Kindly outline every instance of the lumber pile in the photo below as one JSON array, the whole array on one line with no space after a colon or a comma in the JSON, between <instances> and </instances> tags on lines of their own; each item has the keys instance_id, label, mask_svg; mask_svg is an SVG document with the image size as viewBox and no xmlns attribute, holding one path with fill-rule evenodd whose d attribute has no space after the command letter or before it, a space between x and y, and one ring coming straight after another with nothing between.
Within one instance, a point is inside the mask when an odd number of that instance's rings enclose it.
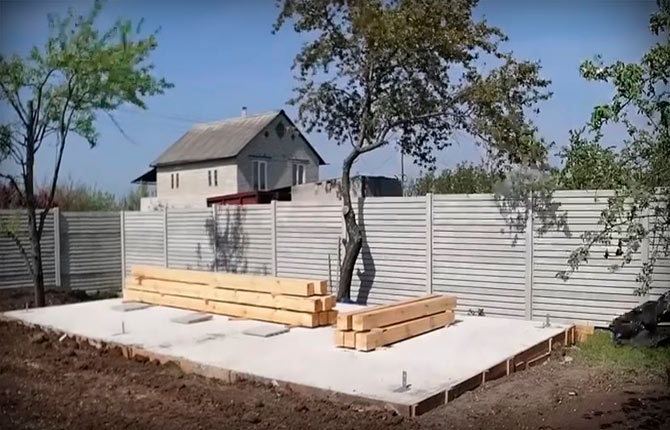
<instances>
[{"instance_id":1,"label":"lumber pile","mask_svg":"<svg viewBox=\"0 0 670 430\"><path fill-rule=\"evenodd\" d=\"M174 307L241 318L259 320L295 326L314 327L334 324L336 319L335 297L327 294L327 281L303 279L172 269L153 266L133 266L131 277L126 280L123 293L124 300Z\"/></svg>"},{"instance_id":2,"label":"lumber pile","mask_svg":"<svg viewBox=\"0 0 670 430\"><path fill-rule=\"evenodd\" d=\"M365 351L370 351L380 347L401 341L451 324L454 320L455 297L436 294L421 297L397 302L391 304L366 308L338 314L335 335L335 346Z\"/></svg>"}]
</instances>

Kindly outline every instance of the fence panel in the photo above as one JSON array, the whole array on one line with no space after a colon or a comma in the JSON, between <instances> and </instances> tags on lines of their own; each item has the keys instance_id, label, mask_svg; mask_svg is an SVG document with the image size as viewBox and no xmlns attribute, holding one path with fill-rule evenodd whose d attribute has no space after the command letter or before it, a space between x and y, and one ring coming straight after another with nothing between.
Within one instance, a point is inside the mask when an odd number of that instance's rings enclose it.
<instances>
[{"instance_id":1,"label":"fence panel","mask_svg":"<svg viewBox=\"0 0 670 430\"><path fill-rule=\"evenodd\" d=\"M556 274L567 269L567 261L570 253L582 244L581 235L587 231L597 231L600 227L598 223L601 211L607 206L607 198L613 193L604 191L558 191L553 194L553 200L558 206L556 210L565 221L563 225L543 231L542 221L536 220L534 227L534 252L532 314L535 319L544 318L548 313L552 318L590 321L606 325L615 317L637 305L640 299L633 294L637 286L636 277L641 267L641 254L636 252L631 263L615 271L614 267L621 263L621 257L614 255L613 249L616 245L616 237L613 246L608 246L609 256L605 257L605 247L599 246L592 247L588 261L566 280Z\"/></svg>"},{"instance_id":2,"label":"fence panel","mask_svg":"<svg viewBox=\"0 0 670 430\"><path fill-rule=\"evenodd\" d=\"M30 242L28 228L27 216L25 210L1 210L0 215L0 262L0 289L9 288L31 287L33 285L31 276L24 258L21 254L18 247L13 239L7 236L3 230L9 230L17 236L26 252L30 255ZM46 287L53 287L56 283L55 256L54 223L53 211L46 218L41 240L42 261L45 283Z\"/></svg>"},{"instance_id":3,"label":"fence panel","mask_svg":"<svg viewBox=\"0 0 670 430\"><path fill-rule=\"evenodd\" d=\"M507 218L503 216L493 195L485 194L475 195L433 195L433 291L453 294L458 297L458 312L483 308L486 315L523 318L525 311L525 234L509 228Z\"/></svg>"},{"instance_id":4,"label":"fence panel","mask_svg":"<svg viewBox=\"0 0 670 430\"><path fill-rule=\"evenodd\" d=\"M277 250L277 276L306 277L329 279L329 273L333 280L332 288L337 286L337 269L338 243L342 233L342 222L341 205L335 204L301 203L277 202L276 230ZM328 262L329 255L331 263L330 272Z\"/></svg>"},{"instance_id":5,"label":"fence panel","mask_svg":"<svg viewBox=\"0 0 670 430\"><path fill-rule=\"evenodd\" d=\"M380 304L424 294L427 290L426 271L426 197L387 197L383 198L366 198L353 206L363 233L363 246L355 267L352 283L351 299L360 303Z\"/></svg>"},{"instance_id":6,"label":"fence panel","mask_svg":"<svg viewBox=\"0 0 670 430\"><path fill-rule=\"evenodd\" d=\"M129 275L133 264L144 264L164 266L166 263L165 259L164 234L164 224L165 216L163 212L122 212L124 229L124 238L125 276Z\"/></svg>"},{"instance_id":7,"label":"fence panel","mask_svg":"<svg viewBox=\"0 0 670 430\"><path fill-rule=\"evenodd\" d=\"M215 257L214 244L216 237L216 231L212 209L169 209L167 213L167 225L168 267L173 268L208 270L215 270Z\"/></svg>"},{"instance_id":8,"label":"fence panel","mask_svg":"<svg viewBox=\"0 0 670 430\"><path fill-rule=\"evenodd\" d=\"M216 270L220 271L272 275L272 213L270 205L250 205L248 206L219 206L217 209Z\"/></svg>"},{"instance_id":9,"label":"fence panel","mask_svg":"<svg viewBox=\"0 0 670 430\"><path fill-rule=\"evenodd\" d=\"M103 289L120 289L122 284L121 245L120 217L118 212L65 212L60 214L61 254L61 268L62 285L69 288L98 290Z\"/></svg>"}]
</instances>

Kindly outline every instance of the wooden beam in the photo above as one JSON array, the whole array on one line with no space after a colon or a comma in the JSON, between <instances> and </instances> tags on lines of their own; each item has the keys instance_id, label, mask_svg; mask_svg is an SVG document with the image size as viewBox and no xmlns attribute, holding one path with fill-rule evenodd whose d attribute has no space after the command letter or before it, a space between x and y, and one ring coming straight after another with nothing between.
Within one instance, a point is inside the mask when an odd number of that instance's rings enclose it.
<instances>
[{"instance_id":1,"label":"wooden beam","mask_svg":"<svg viewBox=\"0 0 670 430\"><path fill-rule=\"evenodd\" d=\"M352 330L353 324L353 316L364 313L380 310L394 307L410 303L421 301L440 296L438 293L424 296L383 305L373 306L360 308L349 312L340 312L337 317L337 326L338 330Z\"/></svg>"},{"instance_id":2,"label":"wooden beam","mask_svg":"<svg viewBox=\"0 0 670 430\"><path fill-rule=\"evenodd\" d=\"M355 332L355 348L362 351L368 351L403 340L446 326L454 321L454 312L450 310L429 316L381 328L377 328L367 332Z\"/></svg>"},{"instance_id":3,"label":"wooden beam","mask_svg":"<svg viewBox=\"0 0 670 430\"><path fill-rule=\"evenodd\" d=\"M334 342L336 347L344 347L344 331L336 330L334 330Z\"/></svg>"},{"instance_id":4,"label":"wooden beam","mask_svg":"<svg viewBox=\"0 0 670 430\"><path fill-rule=\"evenodd\" d=\"M128 300L192 310L212 313L242 318L272 322L296 326L315 327L319 325L319 318L317 313L308 313L236 304L201 299L159 294L159 293L140 291L129 289L124 291L124 299Z\"/></svg>"},{"instance_id":5,"label":"wooden beam","mask_svg":"<svg viewBox=\"0 0 670 430\"><path fill-rule=\"evenodd\" d=\"M126 289L143 291L187 297L258 306L307 312L317 312L326 311L333 308L323 308L334 301L334 296L314 296L305 297L295 296L275 295L268 293L262 293L216 287L209 285L202 285L152 279L135 280L129 277L126 281ZM328 297L333 299L328 301Z\"/></svg>"},{"instance_id":6,"label":"wooden beam","mask_svg":"<svg viewBox=\"0 0 670 430\"><path fill-rule=\"evenodd\" d=\"M266 276L250 275L175 269L171 269L155 266L135 265L132 269L132 275L137 278L156 279L187 283L209 285L250 291L302 296L309 296L327 292L327 281Z\"/></svg>"},{"instance_id":7,"label":"wooden beam","mask_svg":"<svg viewBox=\"0 0 670 430\"><path fill-rule=\"evenodd\" d=\"M344 347L354 349L356 346L355 340L356 341L355 335L356 337L356 332L350 331L345 331L343 332L344 342Z\"/></svg>"},{"instance_id":8,"label":"wooden beam","mask_svg":"<svg viewBox=\"0 0 670 430\"><path fill-rule=\"evenodd\" d=\"M352 329L356 331L365 331L419 318L453 309L456 305L456 296L444 296L432 297L418 301L399 303L398 305L388 308L373 310L368 312L352 315Z\"/></svg>"}]
</instances>

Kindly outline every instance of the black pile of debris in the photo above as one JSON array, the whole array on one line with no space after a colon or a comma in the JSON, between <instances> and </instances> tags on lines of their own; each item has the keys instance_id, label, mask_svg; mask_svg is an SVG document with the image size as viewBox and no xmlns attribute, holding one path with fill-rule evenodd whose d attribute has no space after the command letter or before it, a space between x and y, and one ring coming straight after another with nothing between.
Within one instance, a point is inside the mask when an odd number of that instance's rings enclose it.
<instances>
[{"instance_id":1,"label":"black pile of debris","mask_svg":"<svg viewBox=\"0 0 670 430\"><path fill-rule=\"evenodd\" d=\"M635 346L666 346L670 345L670 290L662 295L655 301L651 300L614 319L609 328L614 334L614 339L617 344L627 344Z\"/></svg>"}]
</instances>

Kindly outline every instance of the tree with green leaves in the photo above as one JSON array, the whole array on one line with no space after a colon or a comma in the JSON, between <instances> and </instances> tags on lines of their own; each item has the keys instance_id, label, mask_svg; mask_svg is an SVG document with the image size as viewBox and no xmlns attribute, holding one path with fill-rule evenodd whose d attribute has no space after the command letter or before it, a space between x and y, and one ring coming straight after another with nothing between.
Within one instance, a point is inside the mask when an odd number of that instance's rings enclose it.
<instances>
[{"instance_id":1,"label":"tree with green leaves","mask_svg":"<svg viewBox=\"0 0 670 430\"><path fill-rule=\"evenodd\" d=\"M412 187L411 194L416 195L424 195L428 193L445 194L458 194L491 193L494 191L494 185L504 178L502 173L492 172L486 165L480 164L479 165L464 163L460 163L453 169L444 169L438 176L431 172L419 177L414 183Z\"/></svg>"},{"instance_id":2,"label":"tree with green leaves","mask_svg":"<svg viewBox=\"0 0 670 430\"><path fill-rule=\"evenodd\" d=\"M559 155L564 161L564 165L557 177L557 185L562 189L587 189L591 190L608 189L616 189L625 185L629 179L630 172L625 164L621 159L619 152L613 147L604 147L600 143L584 139L582 136L585 130L571 133L570 145L562 150Z\"/></svg>"},{"instance_id":3,"label":"tree with green leaves","mask_svg":"<svg viewBox=\"0 0 670 430\"><path fill-rule=\"evenodd\" d=\"M615 195L608 199L608 207L601 213L599 229L585 233L582 237L583 244L572 252L568 260L569 270L559 274L565 278L588 261L593 246L599 245L614 249L611 254L608 248L605 256L614 255L620 257L614 267L627 265L641 248L643 241L649 241L648 261L644 263L638 277L639 286L636 293L642 295L647 294L652 285L654 268L659 258L670 256L670 92L668 85L670 78L670 0L658 0L658 9L650 18L650 31L658 39L637 64L619 61L606 65L598 59L584 62L580 68L581 75L589 81L604 82L613 85L614 95L609 102L595 107L590 120L585 129L573 135L573 144L585 149L586 154L604 150L596 149L606 137L605 127L616 126L615 130L626 129L619 153L607 154L607 164L615 165L609 174L621 176L613 178L617 187ZM593 178L609 175L605 172L593 172ZM579 169L574 171L580 175L589 174Z\"/></svg>"},{"instance_id":4,"label":"tree with green leaves","mask_svg":"<svg viewBox=\"0 0 670 430\"><path fill-rule=\"evenodd\" d=\"M540 77L538 63L517 60L499 46L507 39L501 30L473 17L476 0L285 0L281 4L275 31L291 20L294 30L312 37L298 53L294 62L298 83L295 97L290 101L299 106L299 121L309 130L324 131L333 142L351 148L342 165L343 215L347 233L338 294L338 300L348 301L354 266L362 246L362 231L357 223L350 195L350 171L359 157L385 145L396 145L420 166L431 166L435 160L434 152L449 146L457 133L470 138L500 164L526 163L531 164L544 161L547 149L536 137L536 130L526 115L536 109L536 103L551 96L546 90L549 82Z\"/></svg>"},{"instance_id":5,"label":"tree with green leaves","mask_svg":"<svg viewBox=\"0 0 670 430\"><path fill-rule=\"evenodd\" d=\"M111 112L124 103L129 103L145 109L144 97L161 93L172 85L153 76L152 65L148 62L150 53L157 48L155 32L144 38L140 37L140 25L134 28L131 21L119 20L109 29L101 32L95 24L101 10L101 2L96 2L91 12L85 16L76 15L71 9L66 17L49 16L51 34L43 48L34 47L27 57L0 58L0 102L6 105L13 116L0 125L0 151L15 162L20 171L17 175L1 173L0 177L9 183L19 195L21 201L27 212L30 246L28 250L10 228L3 231L13 238L25 260L34 282L36 306L44 306L44 280L40 242L46 219L55 197L59 174L66 145L72 134L82 136L93 148L99 140L95 125L96 115L101 112ZM46 142L54 142L56 149L56 157L45 207L38 212L35 189L35 157Z\"/></svg>"}]
</instances>

